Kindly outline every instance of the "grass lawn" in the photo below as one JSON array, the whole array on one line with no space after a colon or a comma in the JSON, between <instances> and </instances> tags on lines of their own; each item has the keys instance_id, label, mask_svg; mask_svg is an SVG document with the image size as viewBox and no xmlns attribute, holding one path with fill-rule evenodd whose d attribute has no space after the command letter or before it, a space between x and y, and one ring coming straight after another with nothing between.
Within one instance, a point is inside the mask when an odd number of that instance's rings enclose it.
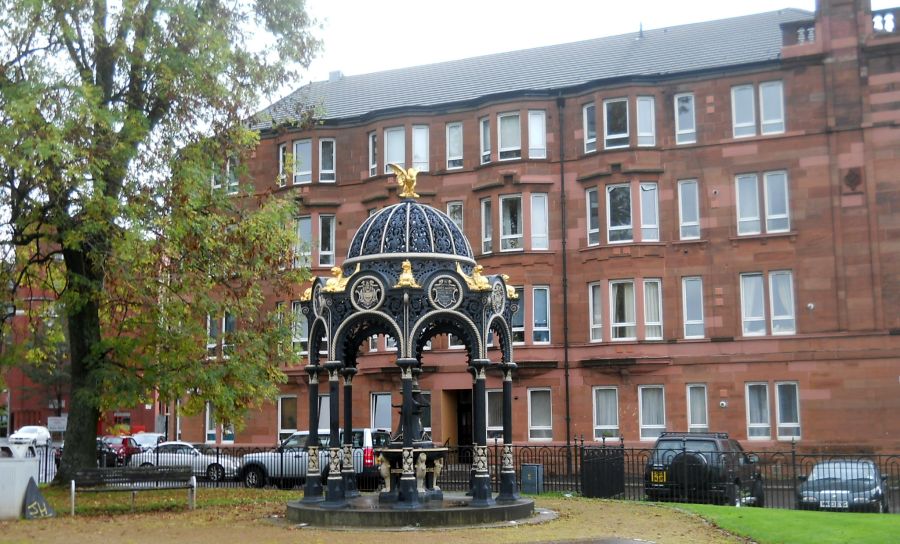
<instances>
[{"instance_id":1,"label":"grass lawn","mask_svg":"<svg viewBox=\"0 0 900 544\"><path fill-rule=\"evenodd\" d=\"M696 513L728 532L749 538L761 544L774 544L787 543L794 544L895 543L900 542L900 515L890 514L841 513L772 509L742 508L689 504L680 504L674 508Z\"/></svg>"}]
</instances>

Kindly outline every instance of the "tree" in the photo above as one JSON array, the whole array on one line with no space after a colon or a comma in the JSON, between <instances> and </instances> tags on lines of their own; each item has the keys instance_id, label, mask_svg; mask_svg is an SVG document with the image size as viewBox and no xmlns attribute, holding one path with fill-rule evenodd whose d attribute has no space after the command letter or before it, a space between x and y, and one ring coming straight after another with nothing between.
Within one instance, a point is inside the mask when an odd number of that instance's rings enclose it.
<instances>
[{"instance_id":1,"label":"tree","mask_svg":"<svg viewBox=\"0 0 900 544\"><path fill-rule=\"evenodd\" d=\"M257 137L244 123L261 97L297 80L297 70L308 65L318 47L303 0L42 0L0 0L0 242L7 251L3 279L12 292L56 296L65 310L71 378L67 441L57 481L65 481L74 469L93 465L95 426L101 410L116 405L145 402L154 390L169 400L190 392L188 410L213 400L220 420L235 421L243 411L273 393L286 357L273 348L287 332L261 313L262 279L271 277L275 287L302 279L289 265L294 238L288 226L296 204L264 195L230 198L233 184L210 190L215 175L240 176L241 158L254 148ZM237 349L227 354L207 354L207 319L227 313L239 324L227 341ZM307 112L297 112L298 123L308 119Z\"/></svg>"}]
</instances>

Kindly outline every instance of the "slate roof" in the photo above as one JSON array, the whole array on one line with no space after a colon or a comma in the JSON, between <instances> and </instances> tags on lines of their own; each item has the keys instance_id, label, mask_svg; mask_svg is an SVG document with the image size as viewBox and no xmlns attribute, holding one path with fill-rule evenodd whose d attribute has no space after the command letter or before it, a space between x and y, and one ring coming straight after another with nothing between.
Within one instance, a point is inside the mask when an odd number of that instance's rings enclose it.
<instances>
[{"instance_id":1,"label":"slate roof","mask_svg":"<svg viewBox=\"0 0 900 544\"><path fill-rule=\"evenodd\" d=\"M533 93L545 95L548 91L621 78L651 77L660 78L686 73L777 61L782 47L781 23L813 19L813 13L795 8L651 30L620 35L360 75L346 76L336 81L313 82L300 88L262 111L253 126L261 130L291 118L298 109L298 103L318 104L325 109L319 117L323 121L339 121L392 110L424 108L478 100L493 95L512 93Z\"/></svg>"}]
</instances>

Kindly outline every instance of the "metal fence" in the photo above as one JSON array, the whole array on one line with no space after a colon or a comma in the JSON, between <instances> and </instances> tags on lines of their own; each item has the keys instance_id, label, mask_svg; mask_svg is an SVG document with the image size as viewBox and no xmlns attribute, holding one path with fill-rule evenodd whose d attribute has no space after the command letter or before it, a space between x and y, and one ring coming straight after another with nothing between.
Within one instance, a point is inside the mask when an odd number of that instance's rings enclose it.
<instances>
[{"instance_id":1,"label":"metal fence","mask_svg":"<svg viewBox=\"0 0 900 544\"><path fill-rule=\"evenodd\" d=\"M782 451L745 452L744 459L686 448L654 453L652 448L627 448L620 442L595 445L576 439L571 445L512 445L513 459L520 489L536 482L523 480L523 468L539 470L538 492L574 493L627 500L679 500L728 503L738 497L737 504L752 505L753 492L762 491L766 508L831 507L854 509L852 489L842 498L834 486L810 485L817 480L827 481L827 477L846 479L848 473L863 467L871 471L884 495L890 512L900 512L900 454L802 452L795 444ZM307 457L305 452L254 447L197 445L199 454L161 455L152 451L134 456L127 461L127 465L191 465L202 487L243 487L253 482L247 478L249 454L263 454L271 469L258 484L286 489L302 485L306 473ZM451 446L437 485L446 491L467 491L472 477L473 446ZM703 481L702 473L710 467L723 467L725 473L747 478L750 473L758 475L760 488L754 489L751 481L733 489L685 485L693 481ZM670 494L655 493L652 484L653 461L660 455L667 456L665 479L683 485ZM503 444L496 442L488 446L488 461L495 492L499 491L500 472ZM37 448L41 463L41 482L49 482L55 474L54 448ZM374 491L380 487L380 479L376 471L370 469L357 479L361 491ZM362 450L354 450L354 464L358 471L362 464ZM878 507L860 500L856 506Z\"/></svg>"}]
</instances>

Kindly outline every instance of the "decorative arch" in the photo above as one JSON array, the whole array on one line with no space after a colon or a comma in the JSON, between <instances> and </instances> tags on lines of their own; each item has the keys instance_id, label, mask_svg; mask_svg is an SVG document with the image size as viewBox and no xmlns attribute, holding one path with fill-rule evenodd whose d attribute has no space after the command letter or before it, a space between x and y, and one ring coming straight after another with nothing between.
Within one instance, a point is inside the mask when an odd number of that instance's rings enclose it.
<instances>
[{"instance_id":1,"label":"decorative arch","mask_svg":"<svg viewBox=\"0 0 900 544\"><path fill-rule=\"evenodd\" d=\"M406 340L403 335L401 328L397 322L385 313L378 311L361 311L354 314L350 314L338 327L332 336L333 340L329 352L332 360L340 360L345 355L344 348L346 348L346 335L356 332L353 328L357 325L362 324L369 320L380 322L387 330L386 334L389 334L397 339L399 352L406 353ZM340 347L341 351L337 351Z\"/></svg>"},{"instance_id":2,"label":"decorative arch","mask_svg":"<svg viewBox=\"0 0 900 544\"><path fill-rule=\"evenodd\" d=\"M411 338L418 338L421 333L432 324L438 326L436 332L445 332L439 329L446 329L462 338L472 359L481 358L485 352L483 340L476 324L467 315L451 310L438 310L422 316L412 327ZM449 328L456 326L456 332Z\"/></svg>"},{"instance_id":3,"label":"decorative arch","mask_svg":"<svg viewBox=\"0 0 900 544\"><path fill-rule=\"evenodd\" d=\"M499 315L493 315L488 325L487 330L493 332L499 344L503 363L512 362L512 348L511 329L505 318Z\"/></svg>"},{"instance_id":4,"label":"decorative arch","mask_svg":"<svg viewBox=\"0 0 900 544\"><path fill-rule=\"evenodd\" d=\"M318 365L322 348L322 344L323 338L327 338L327 326L323 317L317 317L310 325L308 339L308 352L309 364L314 365Z\"/></svg>"}]
</instances>

